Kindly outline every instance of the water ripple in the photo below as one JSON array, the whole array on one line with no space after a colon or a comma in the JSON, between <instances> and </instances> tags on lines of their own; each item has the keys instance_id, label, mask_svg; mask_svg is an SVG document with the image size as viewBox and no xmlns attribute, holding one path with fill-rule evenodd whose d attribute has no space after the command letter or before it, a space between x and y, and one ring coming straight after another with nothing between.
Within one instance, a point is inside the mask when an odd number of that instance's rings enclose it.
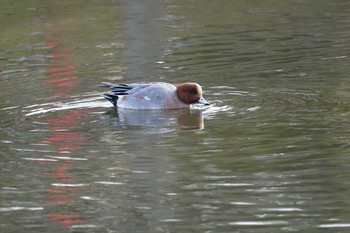
<instances>
[{"instance_id":1,"label":"water ripple","mask_svg":"<svg viewBox=\"0 0 350 233\"><path fill-rule=\"evenodd\" d=\"M66 110L84 108L109 108L112 106L108 102L97 96L96 92L93 97L81 99L81 97L77 97L80 98L69 102L55 102L49 103L39 104L28 106L25 109L25 116L29 116L47 113L50 112L62 111Z\"/></svg>"},{"instance_id":2,"label":"water ripple","mask_svg":"<svg viewBox=\"0 0 350 233\"><path fill-rule=\"evenodd\" d=\"M77 184L69 183L53 183L50 185L58 187L78 187L89 186L89 184L81 183L75 183Z\"/></svg>"},{"instance_id":3,"label":"water ripple","mask_svg":"<svg viewBox=\"0 0 350 233\"><path fill-rule=\"evenodd\" d=\"M94 182L98 184L113 185L123 185L126 183L121 182L117 182L103 181L96 181Z\"/></svg>"},{"instance_id":4,"label":"water ripple","mask_svg":"<svg viewBox=\"0 0 350 233\"><path fill-rule=\"evenodd\" d=\"M336 223L332 224L321 224L317 226L320 228L350 228L350 223Z\"/></svg>"},{"instance_id":5,"label":"water ripple","mask_svg":"<svg viewBox=\"0 0 350 233\"><path fill-rule=\"evenodd\" d=\"M286 221L239 221L237 222L229 222L228 224L232 226L264 226L281 225L286 225L289 223Z\"/></svg>"},{"instance_id":6,"label":"water ripple","mask_svg":"<svg viewBox=\"0 0 350 233\"><path fill-rule=\"evenodd\" d=\"M42 207L23 207L15 206L13 207L4 207L0 208L0 212L7 212L18 211L23 210L36 211L40 211L45 209Z\"/></svg>"}]
</instances>

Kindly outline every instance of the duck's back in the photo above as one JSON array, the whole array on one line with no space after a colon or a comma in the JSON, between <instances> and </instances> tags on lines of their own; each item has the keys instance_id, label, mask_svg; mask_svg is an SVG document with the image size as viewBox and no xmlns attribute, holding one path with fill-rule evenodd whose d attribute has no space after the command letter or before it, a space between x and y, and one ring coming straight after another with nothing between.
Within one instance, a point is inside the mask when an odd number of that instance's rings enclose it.
<instances>
[{"instance_id":1,"label":"duck's back","mask_svg":"<svg viewBox=\"0 0 350 233\"><path fill-rule=\"evenodd\" d=\"M172 84L160 82L144 84L132 84L128 85L133 88L128 91L128 95L120 96L117 105L119 108L140 109L169 109L184 108L189 106L179 100L176 93L176 87Z\"/></svg>"}]
</instances>

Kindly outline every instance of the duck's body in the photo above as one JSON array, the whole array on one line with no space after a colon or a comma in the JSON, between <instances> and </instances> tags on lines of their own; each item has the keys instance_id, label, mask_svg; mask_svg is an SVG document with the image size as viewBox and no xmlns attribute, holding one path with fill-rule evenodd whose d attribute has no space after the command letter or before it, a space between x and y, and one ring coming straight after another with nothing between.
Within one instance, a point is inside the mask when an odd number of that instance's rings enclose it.
<instances>
[{"instance_id":1,"label":"duck's body","mask_svg":"<svg viewBox=\"0 0 350 233\"><path fill-rule=\"evenodd\" d=\"M202 96L202 89L197 83L185 83L175 86L175 85L163 82L154 82L150 83L118 84L102 83L112 89L109 93L101 94L115 106L119 108L138 109L171 109L188 108L190 104L197 103L209 105Z\"/></svg>"}]
</instances>

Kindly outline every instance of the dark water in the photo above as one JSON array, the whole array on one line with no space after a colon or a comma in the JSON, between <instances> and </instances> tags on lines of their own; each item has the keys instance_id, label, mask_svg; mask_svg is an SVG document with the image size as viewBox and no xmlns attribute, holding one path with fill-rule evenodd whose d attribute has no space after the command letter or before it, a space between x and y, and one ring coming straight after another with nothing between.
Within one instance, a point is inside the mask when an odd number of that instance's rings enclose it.
<instances>
[{"instance_id":1,"label":"dark water","mask_svg":"<svg viewBox=\"0 0 350 233\"><path fill-rule=\"evenodd\" d=\"M273 232L350 232L350 128L349 73L350 2L346 1L242 1L192 1L158 0L82 1L2 0L0 4L0 224L1 232ZM135 82L159 81L175 83L194 80L203 86L205 98L212 103L211 108L171 111L118 111L97 95L100 82Z\"/></svg>"}]
</instances>

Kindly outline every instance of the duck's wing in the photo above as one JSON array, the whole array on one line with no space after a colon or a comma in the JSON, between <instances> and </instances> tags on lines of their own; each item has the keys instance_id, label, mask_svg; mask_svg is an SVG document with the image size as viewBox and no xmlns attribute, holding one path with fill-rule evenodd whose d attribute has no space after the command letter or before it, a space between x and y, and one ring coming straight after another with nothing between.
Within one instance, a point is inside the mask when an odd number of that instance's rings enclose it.
<instances>
[{"instance_id":1,"label":"duck's wing","mask_svg":"<svg viewBox=\"0 0 350 233\"><path fill-rule=\"evenodd\" d=\"M129 90L133 89L133 87L129 85L125 84L114 84L106 82L102 82L103 85L110 88L112 92L118 95L126 95Z\"/></svg>"},{"instance_id":2,"label":"duck's wing","mask_svg":"<svg viewBox=\"0 0 350 233\"><path fill-rule=\"evenodd\" d=\"M111 89L110 92L106 93L99 93L100 95L111 102L115 107L117 106L118 96L133 94L133 93L138 92L143 89L149 86L149 84L114 84L106 82L102 82L103 85L110 88Z\"/></svg>"}]
</instances>

